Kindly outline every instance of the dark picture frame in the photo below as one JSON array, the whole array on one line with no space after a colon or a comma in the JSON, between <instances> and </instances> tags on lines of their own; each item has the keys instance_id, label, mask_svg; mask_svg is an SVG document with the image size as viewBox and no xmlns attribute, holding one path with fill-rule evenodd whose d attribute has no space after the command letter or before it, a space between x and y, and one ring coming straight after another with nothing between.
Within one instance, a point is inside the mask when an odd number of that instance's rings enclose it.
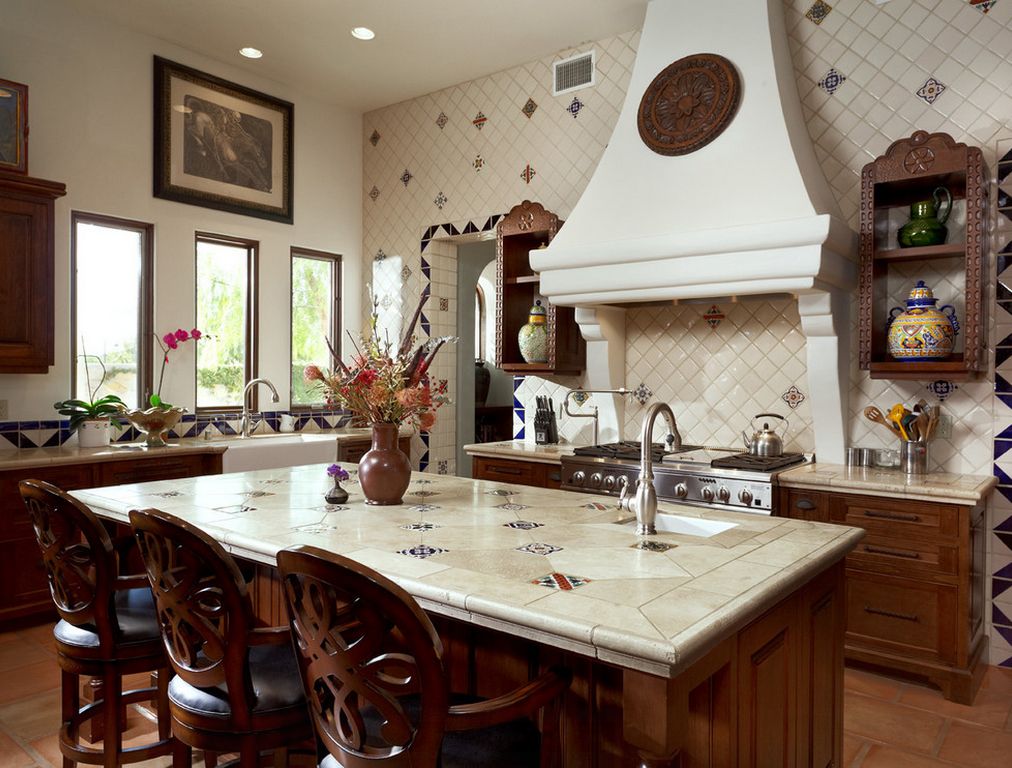
<instances>
[{"instance_id":1,"label":"dark picture frame","mask_svg":"<svg viewBox=\"0 0 1012 768\"><path fill-rule=\"evenodd\" d=\"M154 63L154 197L291 224L293 220L293 104L155 55Z\"/></svg>"},{"instance_id":2,"label":"dark picture frame","mask_svg":"<svg viewBox=\"0 0 1012 768\"><path fill-rule=\"evenodd\" d=\"M28 146L28 86L0 78L0 170L22 174L28 174L27 150Z\"/></svg>"}]
</instances>

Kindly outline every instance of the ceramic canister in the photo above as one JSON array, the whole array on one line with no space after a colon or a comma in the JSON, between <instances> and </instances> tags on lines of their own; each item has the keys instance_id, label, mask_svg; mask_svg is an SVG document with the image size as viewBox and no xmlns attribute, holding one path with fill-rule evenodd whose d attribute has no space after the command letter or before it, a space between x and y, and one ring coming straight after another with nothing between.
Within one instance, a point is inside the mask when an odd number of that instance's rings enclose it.
<instances>
[{"instance_id":1,"label":"ceramic canister","mask_svg":"<svg viewBox=\"0 0 1012 768\"><path fill-rule=\"evenodd\" d=\"M888 324L888 348L891 356L900 361L933 360L944 359L952 353L955 337L959 330L954 307L950 305L943 305L940 309L935 306L937 302L931 289L925 286L924 281L919 281L910 292L905 311L898 307L891 308Z\"/></svg>"},{"instance_id":2,"label":"ceramic canister","mask_svg":"<svg viewBox=\"0 0 1012 768\"><path fill-rule=\"evenodd\" d=\"M536 301L535 305L530 308L529 312L528 323L522 326L518 334L518 341L521 355L527 363L543 363L548 362L547 313L540 301Z\"/></svg>"}]
</instances>

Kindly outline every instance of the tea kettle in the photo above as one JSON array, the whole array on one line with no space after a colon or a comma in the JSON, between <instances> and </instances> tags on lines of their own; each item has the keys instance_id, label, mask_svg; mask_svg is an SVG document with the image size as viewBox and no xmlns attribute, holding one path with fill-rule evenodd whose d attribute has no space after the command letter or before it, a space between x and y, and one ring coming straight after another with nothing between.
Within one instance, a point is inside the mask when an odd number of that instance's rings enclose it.
<instances>
[{"instance_id":1,"label":"tea kettle","mask_svg":"<svg viewBox=\"0 0 1012 768\"><path fill-rule=\"evenodd\" d=\"M746 451L751 455L761 457L780 457L783 453L783 440L780 434L770 427L768 422L764 422L762 429L754 432L750 438L743 430L742 434ZM753 417L752 422L753 427L757 419L768 417L779 419L784 422L783 426L785 434L790 423L787 418L773 413L760 413Z\"/></svg>"}]
</instances>

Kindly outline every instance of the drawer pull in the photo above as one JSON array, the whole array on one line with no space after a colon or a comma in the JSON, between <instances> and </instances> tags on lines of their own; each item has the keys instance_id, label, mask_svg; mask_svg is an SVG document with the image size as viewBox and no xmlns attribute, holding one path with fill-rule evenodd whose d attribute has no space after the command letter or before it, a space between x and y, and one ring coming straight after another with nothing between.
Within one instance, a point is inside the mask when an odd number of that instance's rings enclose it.
<instances>
[{"instance_id":1,"label":"drawer pull","mask_svg":"<svg viewBox=\"0 0 1012 768\"><path fill-rule=\"evenodd\" d=\"M921 520L920 516L913 514L895 513L870 510L865 510L863 514L866 517L905 522L917 522Z\"/></svg>"},{"instance_id":2,"label":"drawer pull","mask_svg":"<svg viewBox=\"0 0 1012 768\"><path fill-rule=\"evenodd\" d=\"M491 472L502 474L515 475L519 475L523 474L522 470L514 468L503 467L499 466L489 466L488 469Z\"/></svg>"},{"instance_id":3,"label":"drawer pull","mask_svg":"<svg viewBox=\"0 0 1012 768\"><path fill-rule=\"evenodd\" d=\"M867 613L914 622L918 622L919 618L917 614L908 614L880 609L865 605L863 609Z\"/></svg>"},{"instance_id":4,"label":"drawer pull","mask_svg":"<svg viewBox=\"0 0 1012 768\"><path fill-rule=\"evenodd\" d=\"M550 472L548 475L548 479L552 481L561 482L561 471L556 472Z\"/></svg>"},{"instance_id":5,"label":"drawer pull","mask_svg":"<svg viewBox=\"0 0 1012 768\"><path fill-rule=\"evenodd\" d=\"M808 499L802 499L797 501L795 506L799 509L808 511L816 509L816 505Z\"/></svg>"},{"instance_id":6,"label":"drawer pull","mask_svg":"<svg viewBox=\"0 0 1012 768\"><path fill-rule=\"evenodd\" d=\"M910 559L920 559L921 555L920 553L874 546L865 544L864 549L867 553L885 555Z\"/></svg>"}]
</instances>

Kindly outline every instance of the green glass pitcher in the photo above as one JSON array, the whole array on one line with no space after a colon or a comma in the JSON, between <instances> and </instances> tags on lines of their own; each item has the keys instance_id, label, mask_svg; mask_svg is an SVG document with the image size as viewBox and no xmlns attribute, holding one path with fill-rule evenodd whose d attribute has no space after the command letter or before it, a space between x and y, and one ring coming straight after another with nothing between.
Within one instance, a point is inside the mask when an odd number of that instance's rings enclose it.
<instances>
[{"instance_id":1,"label":"green glass pitcher","mask_svg":"<svg viewBox=\"0 0 1012 768\"><path fill-rule=\"evenodd\" d=\"M932 194L932 199L912 203L910 207L910 221L898 230L898 242L901 248L936 245L945 243L947 236L947 230L945 223L951 211L952 199L950 192L944 187L937 187ZM943 200L945 204L943 213L939 213Z\"/></svg>"}]
</instances>

